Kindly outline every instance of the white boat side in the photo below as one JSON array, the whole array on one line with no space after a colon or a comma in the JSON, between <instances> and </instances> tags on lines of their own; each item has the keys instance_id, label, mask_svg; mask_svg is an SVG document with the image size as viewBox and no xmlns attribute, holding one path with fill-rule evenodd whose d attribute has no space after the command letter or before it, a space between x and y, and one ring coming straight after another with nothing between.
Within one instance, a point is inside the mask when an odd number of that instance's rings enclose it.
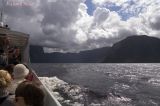
<instances>
[{"instance_id":1,"label":"white boat side","mask_svg":"<svg viewBox=\"0 0 160 106\"><path fill-rule=\"evenodd\" d=\"M41 86L45 93L45 95L44 106L62 106L59 102L52 94L49 89L45 86L46 85L42 83L33 69L31 69L34 77L37 82L38 80L38 84L40 81L40 86Z\"/></svg>"}]
</instances>

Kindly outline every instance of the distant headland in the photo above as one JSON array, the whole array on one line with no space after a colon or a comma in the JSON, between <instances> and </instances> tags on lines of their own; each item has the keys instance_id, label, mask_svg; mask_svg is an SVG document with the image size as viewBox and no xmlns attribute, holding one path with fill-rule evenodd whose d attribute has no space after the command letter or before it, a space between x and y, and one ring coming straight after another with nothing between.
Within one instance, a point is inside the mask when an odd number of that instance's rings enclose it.
<instances>
[{"instance_id":1,"label":"distant headland","mask_svg":"<svg viewBox=\"0 0 160 106\"><path fill-rule=\"evenodd\" d=\"M83 51L79 53L61 53L57 52L51 53L44 53L43 48L42 46L30 45L30 58L32 63L159 63L160 61L160 39L154 37L150 37L145 35L135 35L126 38L116 43L111 47L105 47L97 49L85 51Z\"/></svg>"}]
</instances>

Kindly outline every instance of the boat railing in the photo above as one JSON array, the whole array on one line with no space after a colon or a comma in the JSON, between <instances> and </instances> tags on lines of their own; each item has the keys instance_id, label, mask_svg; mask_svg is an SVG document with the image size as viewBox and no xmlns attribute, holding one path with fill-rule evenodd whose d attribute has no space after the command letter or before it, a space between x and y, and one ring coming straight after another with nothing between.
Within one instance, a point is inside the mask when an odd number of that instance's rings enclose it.
<instances>
[{"instance_id":1,"label":"boat railing","mask_svg":"<svg viewBox=\"0 0 160 106\"><path fill-rule=\"evenodd\" d=\"M42 83L40 79L39 79L37 75L33 69L31 69L31 70L33 74L33 75L36 79L35 78L36 82L40 83L38 82L40 82L42 86L42 88L44 89L45 95L44 105L45 104L44 106L62 106L59 102L53 95L46 85Z\"/></svg>"}]
</instances>

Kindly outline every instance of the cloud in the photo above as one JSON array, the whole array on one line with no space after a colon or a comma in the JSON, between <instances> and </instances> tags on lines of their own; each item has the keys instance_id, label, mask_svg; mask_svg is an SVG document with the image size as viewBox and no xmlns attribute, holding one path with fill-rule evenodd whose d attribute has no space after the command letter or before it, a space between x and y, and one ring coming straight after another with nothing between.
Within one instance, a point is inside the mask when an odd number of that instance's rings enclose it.
<instances>
[{"instance_id":1,"label":"cloud","mask_svg":"<svg viewBox=\"0 0 160 106\"><path fill-rule=\"evenodd\" d=\"M143 4L144 2L147 6L145 7L147 8L145 12L141 14L140 15L141 20L142 18L142 22L145 27L148 28L148 33L149 31L148 35L160 37L160 32L159 34L160 28L160 2L157 0L150 0L152 1L148 2L143 1Z\"/></svg>"},{"instance_id":2,"label":"cloud","mask_svg":"<svg viewBox=\"0 0 160 106\"><path fill-rule=\"evenodd\" d=\"M101 24L108 18L109 14L110 11L108 9L104 8L100 8L98 7L94 12L94 22L97 24Z\"/></svg>"},{"instance_id":3,"label":"cloud","mask_svg":"<svg viewBox=\"0 0 160 106\"><path fill-rule=\"evenodd\" d=\"M139 34L145 34L151 36L155 36L160 37L160 2L157 0L148 0L150 1L142 0L92 0L92 1L96 7L94 11L92 16L87 13L87 9L90 8L85 4L85 0L32 0L24 1L20 0L22 2L16 5L6 4L5 11L5 21L12 29L30 34L30 40L31 44L42 45L46 47L45 51L78 52L84 50L92 49L101 47L110 46L116 42L123 39L128 36ZM116 11L113 9L119 7ZM17 0L12 0L13 3Z\"/></svg>"},{"instance_id":4,"label":"cloud","mask_svg":"<svg viewBox=\"0 0 160 106\"><path fill-rule=\"evenodd\" d=\"M102 7L104 8L109 6L107 5L111 5L112 6L112 8L116 8L117 5L121 6L117 12L118 13L120 17L128 19L124 22L126 23L131 27L133 27L138 34L140 33L152 35L154 33L156 33L156 30L159 30L159 22L160 24L159 18L160 8L160 4L159 0L152 0L148 1L144 0L124 0L120 1L114 0L93 0L93 4L94 2L96 6L97 5ZM133 26L133 23L138 23L139 24L134 24ZM111 4L116 4L114 5ZM120 21L122 21L121 19ZM133 21L134 19L134 22Z\"/></svg>"},{"instance_id":5,"label":"cloud","mask_svg":"<svg viewBox=\"0 0 160 106\"><path fill-rule=\"evenodd\" d=\"M148 21L150 21L150 25L153 29L158 30L160 30L160 20L159 22L160 18L160 15L155 14L157 15L154 16L149 18L151 19Z\"/></svg>"},{"instance_id":6,"label":"cloud","mask_svg":"<svg viewBox=\"0 0 160 106\"><path fill-rule=\"evenodd\" d=\"M93 3L97 5L106 5L108 3L116 3L116 5L121 5L129 0L93 0Z\"/></svg>"}]
</instances>

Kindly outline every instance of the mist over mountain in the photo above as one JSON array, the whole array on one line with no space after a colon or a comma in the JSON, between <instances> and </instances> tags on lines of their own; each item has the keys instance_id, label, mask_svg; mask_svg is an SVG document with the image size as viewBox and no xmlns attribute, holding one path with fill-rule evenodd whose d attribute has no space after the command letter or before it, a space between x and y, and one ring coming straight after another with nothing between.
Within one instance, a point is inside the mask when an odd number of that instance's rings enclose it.
<instances>
[{"instance_id":1,"label":"mist over mountain","mask_svg":"<svg viewBox=\"0 0 160 106\"><path fill-rule=\"evenodd\" d=\"M108 50L110 49L110 47L106 47L98 49L91 50L85 51L83 51L79 53L62 53L58 52L50 53L44 53L43 48L42 46L37 46L31 45L30 48L30 58L31 62L36 63L95 63L102 62L104 59Z\"/></svg>"},{"instance_id":2,"label":"mist over mountain","mask_svg":"<svg viewBox=\"0 0 160 106\"><path fill-rule=\"evenodd\" d=\"M106 47L92 50L84 51L83 51L79 53L61 53L57 52L51 53L44 53L43 48L44 47L31 45L30 48L30 58L32 63L103 63L101 62L106 63L155 63L160 62L160 39L154 37L150 37L145 35L140 35L142 36L133 36L127 37L127 38L116 43L111 47Z\"/></svg>"}]
</instances>

